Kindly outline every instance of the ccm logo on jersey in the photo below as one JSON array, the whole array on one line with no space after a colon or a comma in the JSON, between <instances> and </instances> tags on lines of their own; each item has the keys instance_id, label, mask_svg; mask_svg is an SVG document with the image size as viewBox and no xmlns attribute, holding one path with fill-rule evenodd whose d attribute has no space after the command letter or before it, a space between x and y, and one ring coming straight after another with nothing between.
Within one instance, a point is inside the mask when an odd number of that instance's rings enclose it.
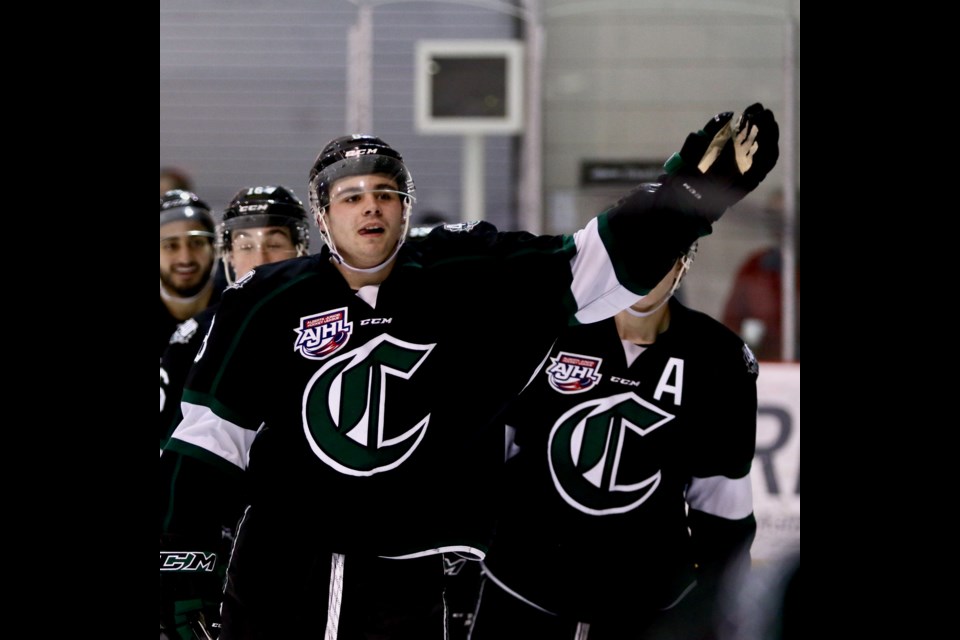
<instances>
[{"instance_id":1,"label":"ccm logo on jersey","mask_svg":"<svg viewBox=\"0 0 960 640\"><path fill-rule=\"evenodd\" d=\"M564 394L571 394L584 392L598 384L603 376L598 372L603 359L565 352L559 352L556 358L551 358L552 363L546 372L550 386L555 390Z\"/></svg>"},{"instance_id":2,"label":"ccm logo on jersey","mask_svg":"<svg viewBox=\"0 0 960 640\"><path fill-rule=\"evenodd\" d=\"M353 324L348 321L348 308L339 308L300 318L300 326L294 329L297 335L293 349L306 358L314 360L322 360L340 350L348 341L352 332Z\"/></svg>"},{"instance_id":3,"label":"ccm logo on jersey","mask_svg":"<svg viewBox=\"0 0 960 640\"><path fill-rule=\"evenodd\" d=\"M383 325L392 323L392 318L368 318L360 321L360 326L375 325Z\"/></svg>"},{"instance_id":4,"label":"ccm logo on jersey","mask_svg":"<svg viewBox=\"0 0 960 640\"><path fill-rule=\"evenodd\" d=\"M160 551L160 571L194 571L213 572L216 562L216 554L212 553L198 552L166 552Z\"/></svg>"}]
</instances>

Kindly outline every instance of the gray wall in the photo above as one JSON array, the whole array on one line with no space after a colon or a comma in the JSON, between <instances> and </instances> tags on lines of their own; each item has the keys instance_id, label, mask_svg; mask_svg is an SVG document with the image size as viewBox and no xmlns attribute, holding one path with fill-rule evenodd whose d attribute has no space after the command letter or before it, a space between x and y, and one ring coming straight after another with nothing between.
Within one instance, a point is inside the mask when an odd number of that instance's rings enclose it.
<instances>
[{"instance_id":1,"label":"gray wall","mask_svg":"<svg viewBox=\"0 0 960 640\"><path fill-rule=\"evenodd\" d=\"M799 76L799 0L592 0L539 0L546 35L543 86L543 190L546 232L570 232L617 198L623 189L583 188L578 181L582 159L662 160L675 151L688 133L718 111L740 109L759 99L782 116L788 66ZM293 188L306 202L306 174L325 141L346 132L347 34L357 18L357 5L346 0L160 0L160 163L180 166L195 176L198 193L220 210L239 188L254 184L281 183ZM461 137L419 135L414 131L413 66L417 39L522 38L523 26L511 15L488 8L508 3L480 0L472 2L389 2L373 9L373 132L403 151L418 186L417 212L435 208L458 218L461 205ZM683 289L688 302L718 317L737 265L750 250L776 241L777 230L758 214L765 197L784 180L782 160L759 191L729 212L701 248L697 262ZM512 138L492 135L486 139L486 217L503 228L515 228L518 166ZM792 19L797 27L797 63L784 65L786 24ZM799 121L799 83L797 79L795 107Z\"/></svg>"},{"instance_id":2,"label":"gray wall","mask_svg":"<svg viewBox=\"0 0 960 640\"><path fill-rule=\"evenodd\" d=\"M799 28L799 0L758 0L735 2L686 1L660 2L645 0L597 1L543 0L546 41L544 76L544 184L546 208L554 212L543 227L550 232L566 232L584 225L588 217L616 200L623 188L582 187L579 183L581 160L631 160L660 162L678 149L685 137L717 112L741 109L759 100L783 119L785 82L784 53L789 19L794 19ZM759 189L716 224L714 235L702 242L695 265L684 285L685 298L713 316L719 316L738 264L749 251L777 241L777 229L758 214L770 191L784 183L782 160Z\"/></svg>"},{"instance_id":3,"label":"gray wall","mask_svg":"<svg viewBox=\"0 0 960 640\"><path fill-rule=\"evenodd\" d=\"M306 204L307 174L318 152L329 139L347 133L346 90L348 31L357 19L357 6L346 0L160 0L160 165L177 165L195 176L197 193L220 211L241 187L278 182L292 188ZM459 220L461 144L460 136L424 136L414 133L413 72L415 42L421 39L486 38L515 38L516 26L512 16L475 7L427 2L408 2L377 7L373 15L373 132L401 151L418 187L417 211L440 210ZM515 205L515 165L511 138L495 135L486 141L487 210L490 221L509 227ZM319 250L319 236L313 235L313 250Z\"/></svg>"}]
</instances>

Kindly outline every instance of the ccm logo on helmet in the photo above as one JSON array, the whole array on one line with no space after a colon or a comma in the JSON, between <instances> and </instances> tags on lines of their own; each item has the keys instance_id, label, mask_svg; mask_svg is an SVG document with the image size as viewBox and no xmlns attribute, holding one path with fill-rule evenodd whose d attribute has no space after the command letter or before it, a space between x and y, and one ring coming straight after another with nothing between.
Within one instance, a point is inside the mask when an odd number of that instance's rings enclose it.
<instances>
[{"instance_id":1,"label":"ccm logo on helmet","mask_svg":"<svg viewBox=\"0 0 960 640\"><path fill-rule=\"evenodd\" d=\"M265 211L269 208L269 204L255 204L251 205L240 205L238 209L239 213L258 211Z\"/></svg>"},{"instance_id":2,"label":"ccm logo on helmet","mask_svg":"<svg viewBox=\"0 0 960 640\"><path fill-rule=\"evenodd\" d=\"M374 155L378 153L378 150L369 148L367 149L359 148L345 151L343 156L347 158L364 155Z\"/></svg>"}]
</instances>

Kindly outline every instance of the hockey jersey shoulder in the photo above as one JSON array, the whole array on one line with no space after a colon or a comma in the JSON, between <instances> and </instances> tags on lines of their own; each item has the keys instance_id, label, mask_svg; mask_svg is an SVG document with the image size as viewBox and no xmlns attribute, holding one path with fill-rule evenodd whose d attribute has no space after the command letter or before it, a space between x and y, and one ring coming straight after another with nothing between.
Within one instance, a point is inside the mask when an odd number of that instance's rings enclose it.
<instances>
[{"instance_id":1,"label":"hockey jersey shoulder","mask_svg":"<svg viewBox=\"0 0 960 640\"><path fill-rule=\"evenodd\" d=\"M235 282L224 290L221 300L232 306L245 303L252 304L271 292L276 292L303 280L319 276L323 272L321 256L317 254L259 266L238 277Z\"/></svg>"},{"instance_id":2,"label":"hockey jersey shoulder","mask_svg":"<svg viewBox=\"0 0 960 640\"><path fill-rule=\"evenodd\" d=\"M501 231L494 225L485 221L470 222L444 225L434 228L423 240L410 247L415 260L427 265L452 259L491 258L510 258L530 255L534 253L545 254L563 253L566 260L572 258L576 250L572 236L560 235L535 235L525 231Z\"/></svg>"},{"instance_id":3,"label":"hockey jersey shoulder","mask_svg":"<svg viewBox=\"0 0 960 640\"><path fill-rule=\"evenodd\" d=\"M756 376L759 372L759 366L756 358L750 349L738 335L723 324L706 313L688 308L674 298L671 303L672 322L682 328L685 339L694 341L698 349L712 354L713 360L718 366L731 372L746 371L749 375Z\"/></svg>"},{"instance_id":4,"label":"hockey jersey shoulder","mask_svg":"<svg viewBox=\"0 0 960 640\"><path fill-rule=\"evenodd\" d=\"M169 342L170 345L183 344L190 344L205 334L217 309L218 304L213 304L189 319L179 324L171 336Z\"/></svg>"}]
</instances>

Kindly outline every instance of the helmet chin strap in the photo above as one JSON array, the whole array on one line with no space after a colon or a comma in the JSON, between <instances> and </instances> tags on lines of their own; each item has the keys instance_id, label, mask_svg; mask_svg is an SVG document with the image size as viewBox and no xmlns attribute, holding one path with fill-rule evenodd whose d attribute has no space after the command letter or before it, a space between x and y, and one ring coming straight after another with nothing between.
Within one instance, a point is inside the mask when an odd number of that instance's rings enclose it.
<instances>
[{"instance_id":1,"label":"helmet chin strap","mask_svg":"<svg viewBox=\"0 0 960 640\"><path fill-rule=\"evenodd\" d=\"M402 233L393 251L388 258L376 266L368 268L361 268L351 265L342 257L337 249L332 236L326 228L326 209L322 210L319 215L320 220L318 225L321 237L330 250L332 256L336 263L353 272L367 274L377 273L383 269L394 260L405 240L409 227L410 213L412 207L408 199L405 203L404 208Z\"/></svg>"},{"instance_id":2,"label":"helmet chin strap","mask_svg":"<svg viewBox=\"0 0 960 640\"><path fill-rule=\"evenodd\" d=\"M671 291L656 305L652 309L645 311L638 311L628 306L625 310L629 315L640 318L646 318L656 313L673 295L673 291Z\"/></svg>"}]
</instances>

